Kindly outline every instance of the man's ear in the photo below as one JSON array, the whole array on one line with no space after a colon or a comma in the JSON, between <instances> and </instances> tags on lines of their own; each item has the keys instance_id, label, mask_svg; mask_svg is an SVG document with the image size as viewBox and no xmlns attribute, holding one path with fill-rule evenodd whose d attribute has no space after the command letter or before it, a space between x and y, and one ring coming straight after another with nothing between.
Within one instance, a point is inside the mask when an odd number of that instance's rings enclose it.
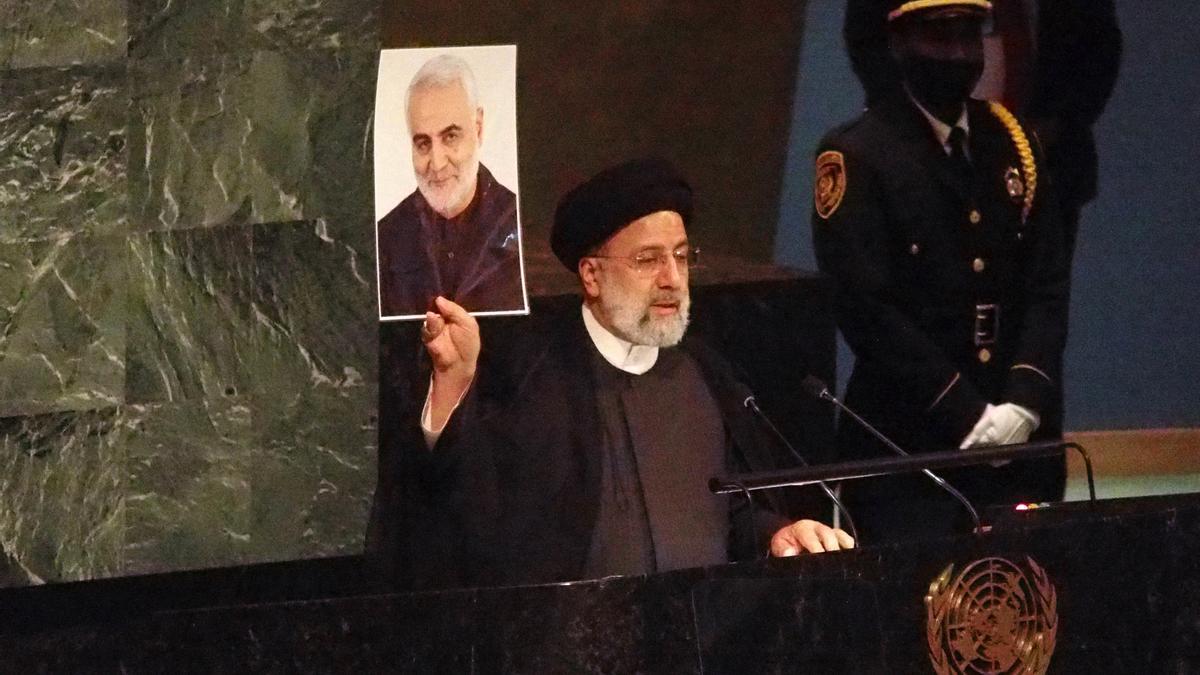
<instances>
[{"instance_id":1,"label":"man's ear","mask_svg":"<svg viewBox=\"0 0 1200 675\"><path fill-rule=\"evenodd\" d=\"M580 258L577 269L586 298L595 298L599 296L600 290L600 285L598 280L599 266L597 259L588 257Z\"/></svg>"},{"instance_id":2,"label":"man's ear","mask_svg":"<svg viewBox=\"0 0 1200 675\"><path fill-rule=\"evenodd\" d=\"M475 120L477 139L477 143L482 144L483 140L483 129L484 109L481 107L477 107L476 111Z\"/></svg>"}]
</instances>

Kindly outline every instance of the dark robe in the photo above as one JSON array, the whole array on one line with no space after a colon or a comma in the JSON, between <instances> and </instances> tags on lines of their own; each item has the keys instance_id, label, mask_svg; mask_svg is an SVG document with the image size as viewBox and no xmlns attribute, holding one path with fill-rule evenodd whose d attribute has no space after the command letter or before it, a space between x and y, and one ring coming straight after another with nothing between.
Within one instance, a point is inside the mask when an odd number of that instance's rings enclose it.
<instances>
[{"instance_id":1,"label":"dark robe","mask_svg":"<svg viewBox=\"0 0 1200 675\"><path fill-rule=\"evenodd\" d=\"M723 474L727 442L720 412L696 363L683 349L661 349L654 367L642 374L627 373L610 364L595 349L592 361L598 407L603 433L596 448L601 454L601 486L599 516L594 532L586 572L592 578L621 574L643 574L724 563L728 560L728 497L714 497L707 489L708 478Z\"/></svg>"},{"instance_id":2,"label":"dark robe","mask_svg":"<svg viewBox=\"0 0 1200 675\"><path fill-rule=\"evenodd\" d=\"M484 165L480 164L475 195L466 210L451 220L444 218L432 210L418 189L379 221L377 229L382 316L420 315L429 309L434 297L441 295L453 300L471 312L525 309L522 288L516 202L514 193L498 183Z\"/></svg>"},{"instance_id":3,"label":"dark robe","mask_svg":"<svg viewBox=\"0 0 1200 675\"><path fill-rule=\"evenodd\" d=\"M382 419L379 477L367 538L367 548L403 588L426 588L567 581L585 578L601 506L603 424L597 400L593 345L576 306L570 314L531 319L525 331L528 337L513 354L487 354L487 341L474 384L431 451L426 449L418 424L418 410L400 411L390 419ZM686 338L680 348L694 361L718 409L727 439L724 461L726 471L778 469L757 421L742 406L747 389L737 381L731 365L696 339ZM789 521L774 495L755 496L759 509L747 509L743 499L729 499L728 559L736 561L766 555L770 535Z\"/></svg>"}]
</instances>

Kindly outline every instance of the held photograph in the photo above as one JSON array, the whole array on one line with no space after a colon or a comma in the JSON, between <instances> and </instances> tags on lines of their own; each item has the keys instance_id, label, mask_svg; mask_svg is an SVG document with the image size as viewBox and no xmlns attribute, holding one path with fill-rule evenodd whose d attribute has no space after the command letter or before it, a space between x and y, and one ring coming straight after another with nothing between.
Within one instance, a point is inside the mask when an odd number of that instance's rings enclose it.
<instances>
[{"instance_id":1,"label":"held photograph","mask_svg":"<svg viewBox=\"0 0 1200 675\"><path fill-rule=\"evenodd\" d=\"M447 297L476 315L528 314L519 212L516 122L516 46L392 49L381 51L374 121L375 205L379 320L422 319L437 296Z\"/></svg>"}]
</instances>

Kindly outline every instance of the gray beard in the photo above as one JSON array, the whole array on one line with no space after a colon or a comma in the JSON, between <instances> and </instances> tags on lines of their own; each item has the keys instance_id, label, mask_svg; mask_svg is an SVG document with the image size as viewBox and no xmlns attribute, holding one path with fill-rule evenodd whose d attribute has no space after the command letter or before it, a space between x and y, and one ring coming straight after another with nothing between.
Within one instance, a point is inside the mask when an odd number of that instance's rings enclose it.
<instances>
[{"instance_id":1,"label":"gray beard","mask_svg":"<svg viewBox=\"0 0 1200 675\"><path fill-rule=\"evenodd\" d=\"M673 347L682 340L689 322L690 296L686 287L678 292L659 292L648 298L643 298L628 292L621 286L602 277L600 281L601 289L599 300L600 308L612 325L614 334L627 341L639 345L657 347ZM651 314L650 308L653 303L662 300L679 301L678 313L667 317L657 317Z\"/></svg>"},{"instance_id":2,"label":"gray beard","mask_svg":"<svg viewBox=\"0 0 1200 675\"><path fill-rule=\"evenodd\" d=\"M474 188L479 168L478 153L461 166L458 175L458 179L454 188L449 191L436 191L429 185L429 181L422 175L417 177L418 187L431 209L444 217L449 217L448 212L450 207L464 200L469 191Z\"/></svg>"}]
</instances>

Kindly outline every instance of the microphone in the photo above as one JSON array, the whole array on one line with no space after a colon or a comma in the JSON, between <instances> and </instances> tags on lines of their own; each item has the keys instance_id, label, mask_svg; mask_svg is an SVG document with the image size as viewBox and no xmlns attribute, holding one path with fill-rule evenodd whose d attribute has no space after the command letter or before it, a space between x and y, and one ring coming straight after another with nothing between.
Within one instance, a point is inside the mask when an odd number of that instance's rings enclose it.
<instances>
[{"instance_id":1,"label":"microphone","mask_svg":"<svg viewBox=\"0 0 1200 675\"><path fill-rule=\"evenodd\" d=\"M773 434L792 454L801 466L808 467L809 463L788 440L765 413L760 409L753 394L747 388L743 393L748 394L743 401L743 406L754 412L763 421ZM832 489L823 481L819 481L819 486L830 499L845 519L847 527L857 546L861 545L855 525L850 513Z\"/></svg>"},{"instance_id":2,"label":"microphone","mask_svg":"<svg viewBox=\"0 0 1200 675\"><path fill-rule=\"evenodd\" d=\"M849 416L892 451L898 455L906 457L910 455L876 428L831 394L826 384L816 377L810 374L805 376L801 384L802 389L813 397L831 402L838 408ZM976 532L982 532L982 525L977 510L963 494L942 478L927 468L922 470L931 480L961 503L968 511L974 523Z\"/></svg>"}]
</instances>

